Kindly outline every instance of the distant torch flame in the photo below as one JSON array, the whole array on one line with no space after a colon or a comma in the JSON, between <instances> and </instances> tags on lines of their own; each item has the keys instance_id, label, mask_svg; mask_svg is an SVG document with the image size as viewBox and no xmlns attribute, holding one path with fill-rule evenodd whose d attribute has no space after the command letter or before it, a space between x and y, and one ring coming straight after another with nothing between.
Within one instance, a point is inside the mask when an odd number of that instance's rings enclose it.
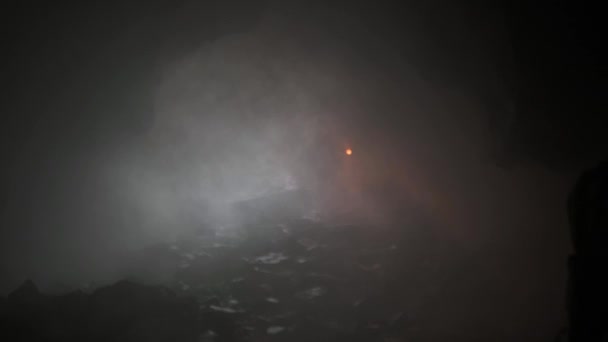
<instances>
[{"instance_id":1,"label":"distant torch flame","mask_svg":"<svg viewBox=\"0 0 608 342\"><path fill-rule=\"evenodd\" d=\"M351 154L352 156L353 151L352 153L352 149L349 148L345 150L345 154L350 156Z\"/></svg>"}]
</instances>

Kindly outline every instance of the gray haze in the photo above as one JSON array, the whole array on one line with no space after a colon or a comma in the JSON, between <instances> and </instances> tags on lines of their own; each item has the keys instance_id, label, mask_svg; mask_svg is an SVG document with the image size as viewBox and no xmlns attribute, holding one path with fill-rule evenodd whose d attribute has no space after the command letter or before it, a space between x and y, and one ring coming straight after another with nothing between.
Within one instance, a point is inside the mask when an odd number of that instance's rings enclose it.
<instances>
[{"instance_id":1,"label":"gray haze","mask_svg":"<svg viewBox=\"0 0 608 342\"><path fill-rule=\"evenodd\" d=\"M574 172L557 172L536 164L507 169L499 168L491 157L495 139L489 128L497 114L508 127L512 102L506 86L504 66L510 64L509 48L499 14L489 9L484 17L452 5L411 5L402 17L366 6L293 5L278 1L234 11L228 6L207 7L190 1L125 19L125 28L94 44L87 57L63 76L41 84L53 94L39 106L34 103L46 90L29 90L11 111L46 111L48 117L14 124L29 135L21 140L6 176L12 198L3 207L1 286L5 292L29 277L49 288L58 283L108 282L124 276L125 258L147 245L173 239L199 223L214 227L224 224L237 224L233 203L275 192L298 189L312 193L313 201L304 211L357 211L357 218L379 224L396 224L414 210L432 218L431 232L453 247L446 259L461 258L470 269L463 270L463 279L435 303L438 317L452 317L443 325L446 332L475 329L482 335L508 329L516 339L526 334L551 335L564 321L565 264L569 246L564 207L565 196L573 182ZM401 20L406 20L407 34L390 35ZM344 155L345 147L354 149L351 158ZM187 34L199 29L204 35Z\"/></svg>"}]
</instances>

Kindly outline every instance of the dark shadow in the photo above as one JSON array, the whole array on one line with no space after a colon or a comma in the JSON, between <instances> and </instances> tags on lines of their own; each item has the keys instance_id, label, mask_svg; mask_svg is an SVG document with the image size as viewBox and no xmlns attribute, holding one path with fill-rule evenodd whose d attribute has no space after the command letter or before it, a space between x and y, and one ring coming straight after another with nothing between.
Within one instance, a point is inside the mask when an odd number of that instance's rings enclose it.
<instances>
[{"instance_id":1,"label":"dark shadow","mask_svg":"<svg viewBox=\"0 0 608 342\"><path fill-rule=\"evenodd\" d=\"M569 259L569 289L568 306L570 325L570 341L582 342L593 341L608 341L608 277L605 271L608 264L608 202L608 162L604 161L592 169L585 172L579 179L568 200L568 209L574 253Z\"/></svg>"}]
</instances>

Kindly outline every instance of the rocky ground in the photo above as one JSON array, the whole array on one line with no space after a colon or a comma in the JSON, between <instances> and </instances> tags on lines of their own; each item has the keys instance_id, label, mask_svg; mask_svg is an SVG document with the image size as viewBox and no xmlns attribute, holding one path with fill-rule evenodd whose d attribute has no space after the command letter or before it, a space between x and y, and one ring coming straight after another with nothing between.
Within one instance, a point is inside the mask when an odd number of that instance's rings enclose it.
<instances>
[{"instance_id":1,"label":"rocky ground","mask_svg":"<svg viewBox=\"0 0 608 342\"><path fill-rule=\"evenodd\" d=\"M376 227L366 225L328 224L310 217L203 232L185 237L174 243L154 246L143 251L133 269L133 279L97 289L91 293L77 291L64 296L44 296L29 281L2 302L3 332L25 336L25 340L63 341L76 340L109 341L402 341L424 335L427 328L416 315L426 306L434 304L434 294L443 290L455 275L453 266L438 258L445 247L420 225L417 230L403 225ZM159 282L162 286L136 285Z\"/></svg>"}]
</instances>

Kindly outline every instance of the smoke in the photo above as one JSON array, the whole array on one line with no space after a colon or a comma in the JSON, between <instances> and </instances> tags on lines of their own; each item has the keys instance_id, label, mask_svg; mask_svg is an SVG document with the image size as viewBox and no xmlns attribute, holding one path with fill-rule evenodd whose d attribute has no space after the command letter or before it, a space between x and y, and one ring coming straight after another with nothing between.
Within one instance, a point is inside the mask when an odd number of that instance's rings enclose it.
<instances>
[{"instance_id":1,"label":"smoke","mask_svg":"<svg viewBox=\"0 0 608 342\"><path fill-rule=\"evenodd\" d=\"M277 52L276 41L257 32L225 37L203 46L193 53L165 67L156 90L153 125L140 141L140 148L120 157L111 175L122 182L129 198L147 219L161 223L170 231L184 215L184 208L192 208L207 217L225 215L228 207L237 202L299 187L298 170L304 167L307 155L317 140L322 122L322 109L319 105L319 89L337 87L325 78L320 79L302 63L306 56L295 57L292 50L283 49Z\"/></svg>"},{"instance_id":2,"label":"smoke","mask_svg":"<svg viewBox=\"0 0 608 342\"><path fill-rule=\"evenodd\" d=\"M425 232L448 245L438 258L467 268L458 285L450 286L438 301L444 310L428 309L454 331L479 331L496 321L513 323L521 331L535 331L554 327L561 317L562 284L568 233L560 213L569 180L541 168L500 169L485 157L488 149L487 109L482 93L502 92L502 83L494 79L490 62L478 54L465 18L454 15L449 8L436 12L435 4L425 11L411 4L411 12L394 14L387 10L344 9L327 5L292 7L275 2L253 27L230 34L215 34L213 40L199 41L161 66L160 78L148 77L146 83L122 88L126 99L151 88L150 97L120 112L137 122L130 108L150 106L143 116L146 124L125 140L116 127L105 132L111 146L91 143L86 129L78 130L43 163L24 164L28 174L42 174L10 209L23 220L10 238L10 256L25 256L17 262L3 261L14 278L32 276L37 280L76 282L86 279L103 280L123 276L121 267L130 252L159 241L168 241L198 225L214 227L238 218L233 203L282 191L299 189L312 193L318 210L355 212L360 218L398 225L408 233L415 231L406 221L410 216L423 216L433 222ZM91 105L100 116L89 126L103 127L120 104L96 107L97 102L112 102L112 94ZM78 98L78 81L73 83L64 107L69 109ZM124 56L132 67L141 55ZM520 315L532 309L540 311L533 318ZM62 133L63 121L52 120ZM353 156L343 154L346 147L353 149ZM443 305L459 299L462 305Z\"/></svg>"}]
</instances>

